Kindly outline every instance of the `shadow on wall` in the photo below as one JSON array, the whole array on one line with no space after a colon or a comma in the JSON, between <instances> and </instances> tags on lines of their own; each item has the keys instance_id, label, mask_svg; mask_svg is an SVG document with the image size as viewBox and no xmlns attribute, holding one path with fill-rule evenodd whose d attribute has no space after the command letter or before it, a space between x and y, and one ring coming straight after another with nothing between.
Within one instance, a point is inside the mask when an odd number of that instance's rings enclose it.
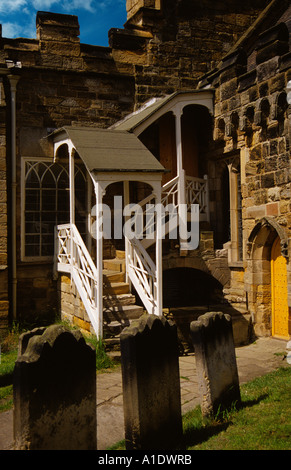
<instances>
[{"instance_id":1,"label":"shadow on wall","mask_svg":"<svg viewBox=\"0 0 291 470\"><path fill-rule=\"evenodd\" d=\"M190 323L197 320L198 317L208 312L222 312L231 316L232 320L234 339L236 346L250 343L253 338L252 326L251 319L249 314L243 314L232 306L229 302L224 299L222 284L211 275L203 271L192 268L175 268L163 271L163 306L165 316L176 323L178 331L180 354L184 354L193 351L192 341L190 337ZM142 305L141 301L135 293L137 299L137 303Z\"/></svg>"},{"instance_id":2,"label":"shadow on wall","mask_svg":"<svg viewBox=\"0 0 291 470\"><path fill-rule=\"evenodd\" d=\"M163 304L164 308L173 308L203 305L208 306L219 303L223 301L223 286L212 276L207 273L197 269L189 268L175 268L173 269L165 270L163 273Z\"/></svg>"}]
</instances>

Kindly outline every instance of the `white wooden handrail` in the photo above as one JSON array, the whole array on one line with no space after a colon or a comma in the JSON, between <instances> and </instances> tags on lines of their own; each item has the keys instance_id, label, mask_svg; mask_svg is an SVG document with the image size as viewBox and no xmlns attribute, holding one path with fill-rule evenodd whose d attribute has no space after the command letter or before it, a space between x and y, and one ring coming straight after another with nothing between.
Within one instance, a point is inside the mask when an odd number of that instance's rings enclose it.
<instances>
[{"instance_id":1,"label":"white wooden handrail","mask_svg":"<svg viewBox=\"0 0 291 470\"><path fill-rule=\"evenodd\" d=\"M148 313L159 315L157 300L157 281L156 268L155 264L139 240L135 238L130 239L126 239L128 249L126 253L127 261L127 268L129 277L143 303Z\"/></svg>"},{"instance_id":2,"label":"white wooden handrail","mask_svg":"<svg viewBox=\"0 0 291 470\"><path fill-rule=\"evenodd\" d=\"M76 286L83 303L97 336L99 335L97 304L97 269L75 224L64 224L56 227L56 234L55 238L56 244L55 250L56 256L56 271L69 273Z\"/></svg>"}]
</instances>

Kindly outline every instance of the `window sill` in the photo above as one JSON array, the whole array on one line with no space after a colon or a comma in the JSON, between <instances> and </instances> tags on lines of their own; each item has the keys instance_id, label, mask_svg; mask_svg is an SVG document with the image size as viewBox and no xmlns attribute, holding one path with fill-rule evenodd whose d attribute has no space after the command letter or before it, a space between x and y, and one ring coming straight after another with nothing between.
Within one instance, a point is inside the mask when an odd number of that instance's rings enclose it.
<instances>
[{"instance_id":1,"label":"window sill","mask_svg":"<svg viewBox=\"0 0 291 470\"><path fill-rule=\"evenodd\" d=\"M229 268L239 268L243 269L244 267L244 262L242 261L232 261L228 262L228 264Z\"/></svg>"}]
</instances>

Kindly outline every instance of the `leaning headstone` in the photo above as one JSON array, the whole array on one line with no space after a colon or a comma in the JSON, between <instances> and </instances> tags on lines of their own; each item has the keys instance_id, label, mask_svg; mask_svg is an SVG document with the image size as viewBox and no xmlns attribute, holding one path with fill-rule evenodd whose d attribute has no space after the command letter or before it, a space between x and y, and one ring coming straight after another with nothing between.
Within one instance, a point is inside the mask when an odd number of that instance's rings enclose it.
<instances>
[{"instance_id":1,"label":"leaning headstone","mask_svg":"<svg viewBox=\"0 0 291 470\"><path fill-rule=\"evenodd\" d=\"M191 334L195 352L198 382L201 400L201 408L203 417L213 416L221 410L228 409L231 405L240 403L240 395L239 382L234 343L231 317L220 312L209 312L199 317L197 321L192 322L190 326Z\"/></svg>"},{"instance_id":2,"label":"leaning headstone","mask_svg":"<svg viewBox=\"0 0 291 470\"><path fill-rule=\"evenodd\" d=\"M87 344L79 331L71 331L60 325L56 325L46 328L39 328L20 336L19 352L14 371L14 450L95 450L97 429L96 416L96 352Z\"/></svg>"},{"instance_id":3,"label":"leaning headstone","mask_svg":"<svg viewBox=\"0 0 291 470\"><path fill-rule=\"evenodd\" d=\"M177 332L176 326L164 318L146 314L122 332L120 337L121 345L124 415L126 450L156 450L181 449L182 431L179 368Z\"/></svg>"}]
</instances>

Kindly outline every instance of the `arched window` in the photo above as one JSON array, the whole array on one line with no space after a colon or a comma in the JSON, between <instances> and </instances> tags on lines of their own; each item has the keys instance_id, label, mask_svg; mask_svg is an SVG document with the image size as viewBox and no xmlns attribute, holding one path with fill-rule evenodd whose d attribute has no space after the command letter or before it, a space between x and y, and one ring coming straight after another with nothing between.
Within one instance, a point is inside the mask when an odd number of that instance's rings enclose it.
<instances>
[{"instance_id":1,"label":"arched window","mask_svg":"<svg viewBox=\"0 0 291 470\"><path fill-rule=\"evenodd\" d=\"M54 253L54 226L61 224L68 223L70 219L69 208L69 171L68 164L60 162L24 160L23 164L22 219L22 256L24 259L45 258L51 258ZM76 209L76 222L81 233L84 234L86 230L86 174L81 166L76 165L75 176L75 183L76 199L78 202Z\"/></svg>"}]
</instances>

